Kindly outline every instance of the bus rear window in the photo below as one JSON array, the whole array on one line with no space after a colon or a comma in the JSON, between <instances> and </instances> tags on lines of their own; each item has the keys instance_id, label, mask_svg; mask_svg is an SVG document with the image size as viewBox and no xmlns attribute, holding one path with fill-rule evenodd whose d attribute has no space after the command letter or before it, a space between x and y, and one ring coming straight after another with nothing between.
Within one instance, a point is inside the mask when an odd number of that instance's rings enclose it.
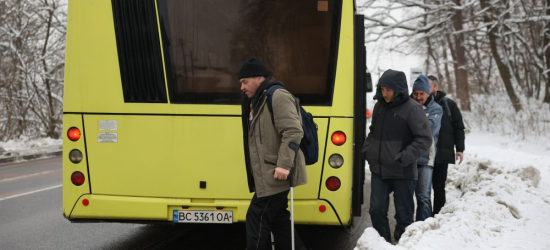
<instances>
[{"instance_id":1,"label":"bus rear window","mask_svg":"<svg viewBox=\"0 0 550 250\"><path fill-rule=\"evenodd\" d=\"M336 53L341 4L338 0L322 1L302 0L298 1L288 0L191 0L187 1L175 0L157 0L170 99L171 103L200 104L239 104L242 96L237 74L242 63L252 56L257 57L265 63L271 75L282 81L287 89L300 98L303 105L331 105L336 64Z\"/></svg>"}]
</instances>

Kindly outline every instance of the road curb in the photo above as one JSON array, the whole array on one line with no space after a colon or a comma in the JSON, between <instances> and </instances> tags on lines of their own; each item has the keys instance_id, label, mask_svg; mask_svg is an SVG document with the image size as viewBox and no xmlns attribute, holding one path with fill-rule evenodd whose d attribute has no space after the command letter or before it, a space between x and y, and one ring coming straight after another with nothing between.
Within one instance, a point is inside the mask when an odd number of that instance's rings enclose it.
<instances>
[{"instance_id":1,"label":"road curb","mask_svg":"<svg viewBox=\"0 0 550 250\"><path fill-rule=\"evenodd\" d=\"M19 161L26 161L38 159L45 159L62 155L62 149L59 150L47 152L43 152L30 154L23 154L11 156L4 157L0 157L0 167L7 165L7 164Z\"/></svg>"}]
</instances>

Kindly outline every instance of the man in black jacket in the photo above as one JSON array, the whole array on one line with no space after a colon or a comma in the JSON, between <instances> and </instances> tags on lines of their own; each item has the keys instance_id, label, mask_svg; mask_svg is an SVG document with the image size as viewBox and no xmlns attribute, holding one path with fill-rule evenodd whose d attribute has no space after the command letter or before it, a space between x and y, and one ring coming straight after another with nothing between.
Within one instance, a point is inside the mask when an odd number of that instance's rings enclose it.
<instances>
[{"instance_id":1,"label":"man in black jacket","mask_svg":"<svg viewBox=\"0 0 550 250\"><path fill-rule=\"evenodd\" d=\"M377 93L374 99L379 100L375 105L369 133L365 141L362 151L372 173L371 182L371 191L369 212L373 226L386 241L391 242L391 237L389 223L387 216L389 204L389 194L394 191L395 217L397 224L394 232L394 236L397 242L407 226L414 222L414 202L413 198L415 187L414 182L418 177L417 166L417 159L427 152L432 142L432 135L428 120L421 105L410 98L405 73L389 69L383 73L378 83Z\"/></svg>"},{"instance_id":2,"label":"man in black jacket","mask_svg":"<svg viewBox=\"0 0 550 250\"><path fill-rule=\"evenodd\" d=\"M430 75L428 78L430 83L431 91L436 101L443 109L443 115L441 121L441 126L438 141L436 147L436 154L432 180L434 194L433 215L437 214L445 204L446 200L445 188L445 184L447 177L448 164L455 164L455 159L459 160L458 165L463 161L463 153L465 149L465 128L460 110L454 101L446 97L446 93L438 90L439 84L437 77ZM456 156L455 154L456 147Z\"/></svg>"}]
</instances>

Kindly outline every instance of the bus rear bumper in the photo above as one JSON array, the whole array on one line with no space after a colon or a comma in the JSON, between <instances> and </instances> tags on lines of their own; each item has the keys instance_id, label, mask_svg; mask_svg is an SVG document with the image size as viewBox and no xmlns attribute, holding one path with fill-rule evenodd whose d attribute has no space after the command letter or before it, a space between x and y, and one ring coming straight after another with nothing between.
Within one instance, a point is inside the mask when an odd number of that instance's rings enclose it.
<instances>
[{"instance_id":1,"label":"bus rear bumper","mask_svg":"<svg viewBox=\"0 0 550 250\"><path fill-rule=\"evenodd\" d=\"M151 223L166 222L173 223L173 214L174 210L217 210L232 211L233 215L233 223L244 222L246 218L246 213L251 200L201 199L132 197L101 195L90 194L81 196L68 217L72 222L106 222L110 221L136 223ZM324 200L294 200L295 223L300 224L335 225L343 225L330 204ZM326 211L321 212L320 206L325 206Z\"/></svg>"}]
</instances>

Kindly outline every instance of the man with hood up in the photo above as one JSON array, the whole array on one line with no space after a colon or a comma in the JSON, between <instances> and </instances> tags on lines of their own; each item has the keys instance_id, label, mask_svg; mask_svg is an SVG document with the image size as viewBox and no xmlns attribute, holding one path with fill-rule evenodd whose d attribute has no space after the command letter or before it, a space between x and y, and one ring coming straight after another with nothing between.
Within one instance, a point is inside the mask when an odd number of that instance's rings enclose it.
<instances>
[{"instance_id":1,"label":"man with hood up","mask_svg":"<svg viewBox=\"0 0 550 250\"><path fill-rule=\"evenodd\" d=\"M286 89L276 89L271 96L273 115L268 109L266 92L271 86L283 84L268 74L268 70L261 61L253 57L246 61L239 71L238 77L241 84L240 88L244 95L242 106L243 137L249 190L254 193L246 217L247 250L265 249L270 242L270 233L273 232L276 249L292 249L291 238L291 227L290 214L287 210L290 186L287 178L291 175L295 186L306 184L307 180L304 155L299 147L303 134L300 114L296 100ZM305 248L299 236L295 234L295 249L301 250Z\"/></svg>"},{"instance_id":2,"label":"man with hood up","mask_svg":"<svg viewBox=\"0 0 550 250\"><path fill-rule=\"evenodd\" d=\"M415 193L417 202L416 221L423 221L432 216L431 190L432 188L432 177L434 170L434 162L436 154L436 149L437 141L441 124L441 119L443 114L443 110L440 105L435 102L434 97L431 93L429 80L426 76L421 74L416 80L413 85L413 89L412 98L422 106L429 122L433 138L433 142L429 150L425 154L421 156L417 163L418 173L418 179L415 186Z\"/></svg>"},{"instance_id":3,"label":"man with hood up","mask_svg":"<svg viewBox=\"0 0 550 250\"><path fill-rule=\"evenodd\" d=\"M414 222L414 194L415 186L414 182L418 176L416 161L431 147L432 139L430 127L421 105L410 98L406 78L403 72L390 69L383 73L379 80L375 97L378 101L375 105L369 133L364 143L362 151L371 171L371 191L369 212L373 226L386 241L391 242L391 234L387 216L389 204L389 194L394 191L395 217L397 223L394 233L394 237L398 241L407 226Z\"/></svg>"}]
</instances>

